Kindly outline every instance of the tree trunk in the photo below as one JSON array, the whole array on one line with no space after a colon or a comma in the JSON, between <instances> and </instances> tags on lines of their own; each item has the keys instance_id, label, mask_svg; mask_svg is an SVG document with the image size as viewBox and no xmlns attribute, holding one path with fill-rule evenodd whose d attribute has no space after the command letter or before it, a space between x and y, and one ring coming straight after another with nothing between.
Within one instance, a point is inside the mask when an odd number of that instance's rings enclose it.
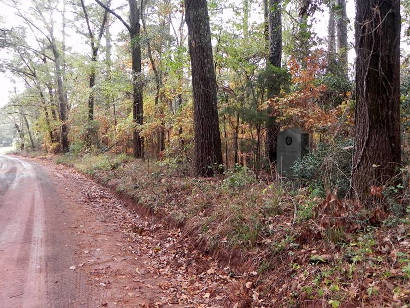
<instances>
[{"instance_id":1,"label":"tree trunk","mask_svg":"<svg viewBox=\"0 0 410 308\"><path fill-rule=\"evenodd\" d=\"M132 55L133 89L133 122L138 125L143 125L143 86L141 70L141 56L140 33L140 11L135 0L129 0L130 12L130 28L129 30L131 42ZM133 130L133 153L135 158L143 158L144 154L143 143L143 139L140 135L139 128Z\"/></svg>"},{"instance_id":2,"label":"tree trunk","mask_svg":"<svg viewBox=\"0 0 410 308\"><path fill-rule=\"evenodd\" d=\"M257 175L259 175L259 172L261 168L261 131L261 125L259 124L256 125L257 137L256 154L256 165Z\"/></svg>"},{"instance_id":3,"label":"tree trunk","mask_svg":"<svg viewBox=\"0 0 410 308\"><path fill-rule=\"evenodd\" d=\"M155 105L158 105L160 101L160 94L162 86L162 77L160 71L159 71L153 55L151 44L149 38L146 43L147 45L147 52L155 78L156 89L155 98ZM165 131L164 124L163 121L157 136L158 142L158 151L157 156L161 152L165 150ZM148 34L145 15L145 6L141 6L141 19L144 33L147 38Z\"/></svg>"},{"instance_id":4,"label":"tree trunk","mask_svg":"<svg viewBox=\"0 0 410 308\"><path fill-rule=\"evenodd\" d=\"M91 66L91 70L89 78L89 83L90 93L88 103L88 117L89 121L93 121L94 119L94 104L95 98L94 89L96 77L96 73L97 57L98 52L99 51L94 48L92 48Z\"/></svg>"},{"instance_id":5,"label":"tree trunk","mask_svg":"<svg viewBox=\"0 0 410 308\"><path fill-rule=\"evenodd\" d=\"M26 126L26 127L29 137L31 148L34 152L35 148L34 139L33 140L32 132L31 132L29 123L27 119L27 116L23 113L21 113L23 119Z\"/></svg>"},{"instance_id":6,"label":"tree trunk","mask_svg":"<svg viewBox=\"0 0 410 308\"><path fill-rule=\"evenodd\" d=\"M156 87L155 101L155 105L159 104L160 89L161 91L162 82L161 78L160 73L158 70L157 65L154 58L151 45L150 39L147 39L146 43L147 45L147 52L151 65L154 75ZM148 36L148 32L146 23L145 12L145 6L141 7L141 19L144 33L147 38Z\"/></svg>"},{"instance_id":7,"label":"tree trunk","mask_svg":"<svg viewBox=\"0 0 410 308\"><path fill-rule=\"evenodd\" d=\"M107 20L105 29L106 53L106 80L111 80L112 64L112 40L110 20L110 15L107 15ZM117 124L116 105L115 100L112 100L113 109L114 125L116 128ZM111 96L109 99L111 100Z\"/></svg>"},{"instance_id":8,"label":"tree trunk","mask_svg":"<svg viewBox=\"0 0 410 308\"><path fill-rule=\"evenodd\" d=\"M65 84L66 74L66 20L66 0L63 0L63 8L61 13L62 21L62 46L61 50L62 52L61 59L62 79ZM68 109L68 105L67 103L67 107Z\"/></svg>"},{"instance_id":9,"label":"tree trunk","mask_svg":"<svg viewBox=\"0 0 410 308\"><path fill-rule=\"evenodd\" d=\"M311 40L310 42L311 34L311 24L310 26L307 13L303 13L305 14L300 15L298 19L298 31L295 43L296 46L295 57L302 68L306 69L307 65L306 60L310 54Z\"/></svg>"},{"instance_id":10,"label":"tree trunk","mask_svg":"<svg viewBox=\"0 0 410 308\"><path fill-rule=\"evenodd\" d=\"M243 30L244 38L248 38L249 34L249 0L243 0Z\"/></svg>"},{"instance_id":11,"label":"tree trunk","mask_svg":"<svg viewBox=\"0 0 410 308\"><path fill-rule=\"evenodd\" d=\"M264 33L266 53L268 53L269 49L269 0L263 0L264 10Z\"/></svg>"},{"instance_id":12,"label":"tree trunk","mask_svg":"<svg viewBox=\"0 0 410 308\"><path fill-rule=\"evenodd\" d=\"M226 168L229 168L229 149L228 138L226 124L226 116L224 113L223 118L224 135L225 143L225 162Z\"/></svg>"},{"instance_id":13,"label":"tree trunk","mask_svg":"<svg viewBox=\"0 0 410 308\"><path fill-rule=\"evenodd\" d=\"M51 144L55 142L53 132L51 128L50 120L49 117L49 113L47 107L47 103L43 92L39 86L39 92L42 103L43 113L44 111L45 121L46 125L50 140Z\"/></svg>"},{"instance_id":14,"label":"tree trunk","mask_svg":"<svg viewBox=\"0 0 410 308\"><path fill-rule=\"evenodd\" d=\"M106 50L106 63L107 75L107 79L110 79L111 77L112 57L112 43L111 28L110 21L111 23L110 16L111 15L107 15L107 18L105 30Z\"/></svg>"},{"instance_id":15,"label":"tree trunk","mask_svg":"<svg viewBox=\"0 0 410 308\"><path fill-rule=\"evenodd\" d=\"M347 25L346 4L346 0L336 0L337 14L336 22L337 24L337 36L338 58L338 62L346 79L348 78L348 53L347 30Z\"/></svg>"},{"instance_id":16,"label":"tree trunk","mask_svg":"<svg viewBox=\"0 0 410 308\"><path fill-rule=\"evenodd\" d=\"M328 5L329 7L329 12L328 33L328 68L327 68L329 72L333 72L336 60L335 54L336 52L336 25L334 8L335 4L333 0L330 0Z\"/></svg>"},{"instance_id":17,"label":"tree trunk","mask_svg":"<svg viewBox=\"0 0 410 308\"><path fill-rule=\"evenodd\" d=\"M17 123L14 123L16 130L18 133L21 141L20 148L21 151L24 150L25 146L24 141L25 141L24 132Z\"/></svg>"},{"instance_id":18,"label":"tree trunk","mask_svg":"<svg viewBox=\"0 0 410 308\"><path fill-rule=\"evenodd\" d=\"M239 113L237 113L236 116L236 125L234 131L234 163L235 165L239 163L239 132L240 120Z\"/></svg>"},{"instance_id":19,"label":"tree trunk","mask_svg":"<svg viewBox=\"0 0 410 308\"><path fill-rule=\"evenodd\" d=\"M102 37L104 33L104 29L106 25L108 16L108 11L104 9L104 14L99 28L99 32L95 35L92 29L90 20L87 8L86 8L84 0L81 0L81 5L88 30L89 41L91 53L91 69L89 77L89 84L90 92L88 102L88 121L89 121L87 129L86 143L90 146L94 144L94 145L98 145L98 132L96 127L93 122L94 120L95 98L95 93L94 89L96 80L96 70L98 59L98 54L101 42ZM109 8L111 0L107 2Z\"/></svg>"},{"instance_id":20,"label":"tree trunk","mask_svg":"<svg viewBox=\"0 0 410 308\"><path fill-rule=\"evenodd\" d=\"M272 65L279 68L281 67L282 47L282 24L280 0L268 0L269 9L268 10L269 14L268 18L269 26L269 49L268 64ZM269 160L272 163L276 162L277 156L277 137L280 131L280 127L273 116L269 118L266 124L266 153ZM272 98L280 94L280 86L279 81L275 86L268 89L268 98Z\"/></svg>"},{"instance_id":21,"label":"tree trunk","mask_svg":"<svg viewBox=\"0 0 410 308\"><path fill-rule=\"evenodd\" d=\"M129 24L120 16L99 0L95 0L99 5L119 19L127 29L130 36L132 67L133 102L132 112L133 114L133 123L140 126L143 124L143 87L141 58L140 29L140 10L136 0L128 0L130 12L129 15ZM143 158L144 152L143 144L144 145L143 138L140 136L139 127L135 127L133 130L133 155L137 158Z\"/></svg>"},{"instance_id":22,"label":"tree trunk","mask_svg":"<svg viewBox=\"0 0 410 308\"><path fill-rule=\"evenodd\" d=\"M62 62L60 53L57 49L56 43L54 41L52 48L55 61L55 67L57 83L57 88L59 103L59 118L61 122L60 133L61 150L64 154L69 151L68 129L67 120L67 95L64 86L63 82L62 69Z\"/></svg>"},{"instance_id":23,"label":"tree trunk","mask_svg":"<svg viewBox=\"0 0 410 308\"><path fill-rule=\"evenodd\" d=\"M369 206L371 200L370 187L388 185L393 177L397 176L401 160L400 133L400 16L400 1L369 0L367 1L359 1L356 6L356 46L357 50L356 71L356 102L355 119L356 123L355 134L355 144L352 175L352 185L354 196Z\"/></svg>"},{"instance_id":24,"label":"tree trunk","mask_svg":"<svg viewBox=\"0 0 410 308\"><path fill-rule=\"evenodd\" d=\"M217 90L211 41L211 37L207 4L207 0L185 0L186 23L188 27L189 43L189 49L191 61L194 105L195 145L195 165L197 175L204 176L212 176L214 173L214 167L219 167L223 162L221 148L221 144L217 106Z\"/></svg>"}]
</instances>

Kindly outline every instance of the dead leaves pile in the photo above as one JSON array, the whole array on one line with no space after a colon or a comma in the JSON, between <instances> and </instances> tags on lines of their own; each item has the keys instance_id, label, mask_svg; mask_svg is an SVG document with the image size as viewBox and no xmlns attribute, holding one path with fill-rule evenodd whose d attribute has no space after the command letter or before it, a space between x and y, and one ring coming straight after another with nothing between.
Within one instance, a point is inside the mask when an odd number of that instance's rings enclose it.
<instances>
[{"instance_id":1,"label":"dead leaves pile","mask_svg":"<svg viewBox=\"0 0 410 308\"><path fill-rule=\"evenodd\" d=\"M143 217L112 194L109 190L94 183L79 173L62 169L61 172L66 180L75 182L81 186L79 202L94 211L101 222L112 227L113 231L121 232L124 242L116 244L121 253L112 260L120 260L122 254L124 262L119 263L133 269L131 277L111 263L102 266L96 258L98 251L90 249L82 252L89 258L85 263L84 268L93 268L91 275L96 282L96 286L109 290L116 287L116 279L126 276L128 282L120 282L128 286L123 293L129 297L134 297L143 294L146 298L146 307L161 307L165 305L180 305L184 307L262 307L268 306L255 290L254 281L256 277L256 272L245 274L234 274L232 267L219 265L216 260L190 245L180 229L171 229L159 223L153 217ZM116 303L130 303L130 299L124 300L117 298ZM73 266L73 270L78 270L79 266ZM131 254L132 258L127 257Z\"/></svg>"}]
</instances>

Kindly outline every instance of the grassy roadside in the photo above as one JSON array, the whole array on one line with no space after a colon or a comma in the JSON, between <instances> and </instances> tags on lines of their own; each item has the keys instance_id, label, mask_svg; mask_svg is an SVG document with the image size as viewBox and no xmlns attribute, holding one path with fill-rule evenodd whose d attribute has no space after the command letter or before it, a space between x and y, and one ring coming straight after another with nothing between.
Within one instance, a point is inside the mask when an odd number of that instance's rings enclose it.
<instances>
[{"instance_id":1,"label":"grassy roadside","mask_svg":"<svg viewBox=\"0 0 410 308\"><path fill-rule=\"evenodd\" d=\"M252 290L238 290L243 296L271 298L272 307L347 307L351 306L378 307L408 307L410 303L410 225L409 215L403 217L387 216L377 208L373 211L368 211L353 203L343 202L330 194L325 198L319 197L316 192L305 188L295 188L279 182L269 183L258 181L250 170L238 168L220 177L209 179L201 179L178 175L177 168L159 163L154 164L135 160L124 155L101 154L80 156L67 155L52 157L57 163L67 165L93 177L97 181L131 198L139 205L183 228L188 238L205 251L236 267L238 272L233 275L241 275L252 283Z\"/></svg>"}]
</instances>

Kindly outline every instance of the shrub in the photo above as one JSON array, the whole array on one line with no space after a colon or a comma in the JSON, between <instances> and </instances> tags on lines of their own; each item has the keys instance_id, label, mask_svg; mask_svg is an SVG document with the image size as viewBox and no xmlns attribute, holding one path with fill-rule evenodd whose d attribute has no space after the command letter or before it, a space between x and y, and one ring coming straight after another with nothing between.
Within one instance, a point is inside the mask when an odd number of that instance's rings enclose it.
<instances>
[{"instance_id":1,"label":"shrub","mask_svg":"<svg viewBox=\"0 0 410 308\"><path fill-rule=\"evenodd\" d=\"M345 196L349 189L350 185L351 162L353 147L352 140L348 139L343 140L339 140L331 144L320 143L316 150L306 155L292 166L292 175L299 185L308 186L317 194L323 193L328 190L333 190L337 189L339 197Z\"/></svg>"},{"instance_id":2,"label":"shrub","mask_svg":"<svg viewBox=\"0 0 410 308\"><path fill-rule=\"evenodd\" d=\"M98 139L99 122L94 120L92 121L87 121L80 133L80 139L84 141L87 146L97 146L97 148L99 144Z\"/></svg>"},{"instance_id":3,"label":"shrub","mask_svg":"<svg viewBox=\"0 0 410 308\"><path fill-rule=\"evenodd\" d=\"M73 166L73 162L74 158L72 154L70 153L66 153L63 155L59 155L56 159L56 163L68 166Z\"/></svg>"},{"instance_id":4,"label":"shrub","mask_svg":"<svg viewBox=\"0 0 410 308\"><path fill-rule=\"evenodd\" d=\"M83 150L85 145L84 142L80 141L76 141L70 144L70 153L74 154L72 155L77 155L81 153Z\"/></svg>"},{"instance_id":5,"label":"shrub","mask_svg":"<svg viewBox=\"0 0 410 308\"><path fill-rule=\"evenodd\" d=\"M225 174L227 176L224 180L222 184L223 188L228 189L239 189L256 182L256 178L254 173L251 170L244 166L236 165L232 170L228 170Z\"/></svg>"}]
</instances>

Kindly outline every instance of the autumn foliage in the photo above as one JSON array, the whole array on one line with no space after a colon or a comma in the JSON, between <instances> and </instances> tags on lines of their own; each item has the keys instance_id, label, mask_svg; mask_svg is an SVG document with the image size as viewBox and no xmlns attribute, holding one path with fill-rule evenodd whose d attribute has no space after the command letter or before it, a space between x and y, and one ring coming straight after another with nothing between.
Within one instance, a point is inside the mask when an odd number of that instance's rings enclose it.
<instances>
[{"instance_id":1,"label":"autumn foliage","mask_svg":"<svg viewBox=\"0 0 410 308\"><path fill-rule=\"evenodd\" d=\"M345 102L333 108L326 105L327 86L320 82L320 78L325 74L327 66L326 54L322 50L318 50L314 53L305 59L304 67L293 57L289 60L288 65L289 71L292 77L292 91L285 93L268 101L267 104L273 111L273 116L276 117L283 127L289 126L300 127L311 133L318 132L327 132L327 134L335 133L340 129L341 125L352 125L352 111L349 106L350 93L346 93L340 94L345 97Z\"/></svg>"}]
</instances>

